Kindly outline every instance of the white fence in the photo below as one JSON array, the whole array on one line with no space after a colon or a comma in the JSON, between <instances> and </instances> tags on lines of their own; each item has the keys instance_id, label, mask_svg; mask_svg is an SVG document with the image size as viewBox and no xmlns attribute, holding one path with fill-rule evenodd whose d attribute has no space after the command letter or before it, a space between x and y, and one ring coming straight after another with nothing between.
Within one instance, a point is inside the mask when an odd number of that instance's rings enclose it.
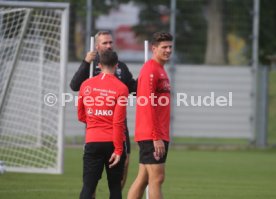
<instances>
[{"instance_id":1,"label":"white fence","mask_svg":"<svg viewBox=\"0 0 276 199\"><path fill-rule=\"evenodd\" d=\"M184 103L180 103L180 106L177 106L177 97L175 94L174 119L172 122L173 129L172 135L183 137L210 137L233 138L245 138L252 139L254 135L252 128L252 120L253 114L252 103L252 76L251 67L237 67L233 66L229 67L221 66L199 66L193 65L189 66L185 65L176 65L175 90L176 93L184 93L188 96L187 100L188 106ZM65 109L65 135L69 136L84 135L84 125L77 121L77 117L76 108L73 103L68 103ZM215 104L214 106L193 106L189 100L191 96L195 97L200 96L203 98L207 96L211 97L213 91L214 97L223 96L229 99L229 92L232 96L232 106L219 106ZM69 85L73 75L79 67L80 63L69 63L67 70L67 77L66 90L77 95L77 92L72 92ZM135 106L128 107L128 124L130 135L133 135L135 122ZM131 64L127 64L135 79L136 79L142 64Z\"/></svg>"}]
</instances>

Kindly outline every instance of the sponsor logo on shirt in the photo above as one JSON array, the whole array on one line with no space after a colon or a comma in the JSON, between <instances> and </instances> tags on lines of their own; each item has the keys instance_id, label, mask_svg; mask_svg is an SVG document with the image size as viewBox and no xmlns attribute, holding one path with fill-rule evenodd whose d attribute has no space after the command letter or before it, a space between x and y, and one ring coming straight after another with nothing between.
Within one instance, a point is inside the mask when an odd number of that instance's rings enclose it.
<instances>
[{"instance_id":1,"label":"sponsor logo on shirt","mask_svg":"<svg viewBox=\"0 0 276 199\"><path fill-rule=\"evenodd\" d=\"M160 78L158 81L157 88L157 92L160 93L170 93L170 84L168 79L166 78Z\"/></svg>"},{"instance_id":2,"label":"sponsor logo on shirt","mask_svg":"<svg viewBox=\"0 0 276 199\"><path fill-rule=\"evenodd\" d=\"M91 92L91 87L90 86L86 86L84 90L84 95L89 95Z\"/></svg>"},{"instance_id":3,"label":"sponsor logo on shirt","mask_svg":"<svg viewBox=\"0 0 276 199\"><path fill-rule=\"evenodd\" d=\"M101 73L101 69L99 65L96 65L94 72L94 75L92 76L95 76Z\"/></svg>"},{"instance_id":4,"label":"sponsor logo on shirt","mask_svg":"<svg viewBox=\"0 0 276 199\"><path fill-rule=\"evenodd\" d=\"M95 110L95 111L94 115L99 116L112 116L113 115L113 111L111 110Z\"/></svg>"},{"instance_id":5,"label":"sponsor logo on shirt","mask_svg":"<svg viewBox=\"0 0 276 199\"><path fill-rule=\"evenodd\" d=\"M121 74L122 72L121 68L119 68L117 67L115 71L115 75L120 79L122 78Z\"/></svg>"},{"instance_id":6,"label":"sponsor logo on shirt","mask_svg":"<svg viewBox=\"0 0 276 199\"><path fill-rule=\"evenodd\" d=\"M89 116L92 115L93 115L93 109L92 108L88 108L87 113Z\"/></svg>"},{"instance_id":7,"label":"sponsor logo on shirt","mask_svg":"<svg viewBox=\"0 0 276 199\"><path fill-rule=\"evenodd\" d=\"M93 110L92 108L88 108L87 111L87 115L90 116L94 115L97 116L111 116L113 115L113 111L111 110L103 110L99 109Z\"/></svg>"},{"instance_id":8,"label":"sponsor logo on shirt","mask_svg":"<svg viewBox=\"0 0 276 199\"><path fill-rule=\"evenodd\" d=\"M116 69L116 73L117 75L121 75L122 70L120 70L122 69L117 67Z\"/></svg>"}]
</instances>

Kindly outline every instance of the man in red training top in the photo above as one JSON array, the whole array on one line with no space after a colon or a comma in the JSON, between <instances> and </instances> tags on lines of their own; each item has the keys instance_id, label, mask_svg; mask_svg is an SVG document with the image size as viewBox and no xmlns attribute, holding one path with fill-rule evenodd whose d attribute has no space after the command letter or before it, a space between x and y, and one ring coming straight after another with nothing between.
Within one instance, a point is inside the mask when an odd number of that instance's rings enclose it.
<instances>
[{"instance_id":1,"label":"man in red training top","mask_svg":"<svg viewBox=\"0 0 276 199\"><path fill-rule=\"evenodd\" d=\"M127 105L128 89L114 74L118 60L117 54L113 51L107 50L100 55L100 66L102 70L101 74L98 75L83 82L80 88L78 104L78 119L86 124L86 129L85 144L83 160L83 187L80 195L80 199L91 199L93 194L95 191L98 181L101 177L105 165L108 181L108 185L110 192L110 199L122 199L121 186L121 181L124 164L124 159L126 158L125 149L123 145L125 138L124 132L125 128L126 108Z\"/></svg>"},{"instance_id":2,"label":"man in red training top","mask_svg":"<svg viewBox=\"0 0 276 199\"><path fill-rule=\"evenodd\" d=\"M151 59L145 63L140 72L138 79L137 95L136 116L135 139L139 146L140 151L139 156L139 169L138 174L128 193L128 199L138 199L142 198L145 189L148 184L149 188L149 199L163 199L161 188L165 175L165 163L168 151L170 118L170 86L168 77L164 67L165 64L169 59L172 52L172 43L173 37L168 33L158 32L154 34L151 42L153 54Z\"/></svg>"}]
</instances>

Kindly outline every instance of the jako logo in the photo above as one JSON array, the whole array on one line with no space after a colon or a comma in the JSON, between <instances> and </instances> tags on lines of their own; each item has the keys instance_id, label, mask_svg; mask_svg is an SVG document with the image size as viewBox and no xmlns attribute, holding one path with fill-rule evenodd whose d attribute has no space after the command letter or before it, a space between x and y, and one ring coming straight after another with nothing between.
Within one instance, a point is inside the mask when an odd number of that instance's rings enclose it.
<instances>
[{"instance_id":1,"label":"jako logo","mask_svg":"<svg viewBox=\"0 0 276 199\"><path fill-rule=\"evenodd\" d=\"M101 116L112 116L113 115L113 111L111 110L95 110L94 115Z\"/></svg>"}]
</instances>

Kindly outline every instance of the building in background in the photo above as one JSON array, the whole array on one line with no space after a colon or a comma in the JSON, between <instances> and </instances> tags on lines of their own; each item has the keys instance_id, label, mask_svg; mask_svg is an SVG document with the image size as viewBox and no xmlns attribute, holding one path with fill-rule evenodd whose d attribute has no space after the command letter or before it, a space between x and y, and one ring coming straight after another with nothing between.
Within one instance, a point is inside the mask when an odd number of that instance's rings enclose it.
<instances>
[{"instance_id":1,"label":"building in background","mask_svg":"<svg viewBox=\"0 0 276 199\"><path fill-rule=\"evenodd\" d=\"M139 11L140 13L139 7L136 6L131 2L127 4L122 4L117 8L112 8L108 15L102 15L96 20L95 27L98 30L107 30L111 31L114 37L114 42L115 48L121 60L125 61L136 62L140 62L144 60L144 54L143 41L138 38L132 28L134 26L139 23Z\"/></svg>"}]
</instances>

